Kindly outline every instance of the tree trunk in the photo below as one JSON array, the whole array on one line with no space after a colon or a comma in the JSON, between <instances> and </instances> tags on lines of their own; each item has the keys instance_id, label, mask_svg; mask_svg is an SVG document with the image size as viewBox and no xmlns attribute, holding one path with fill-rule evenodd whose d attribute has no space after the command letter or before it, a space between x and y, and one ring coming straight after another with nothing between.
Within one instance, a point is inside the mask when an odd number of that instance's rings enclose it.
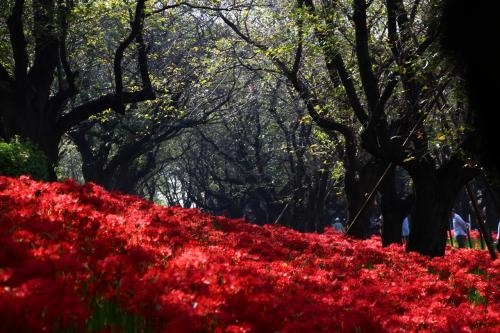
<instances>
[{"instance_id":1,"label":"tree trunk","mask_svg":"<svg viewBox=\"0 0 500 333\"><path fill-rule=\"evenodd\" d=\"M410 173L414 181L415 195L415 204L414 211L412 215L412 227L410 231L409 240L407 244L407 251L414 251L430 257L443 256L445 252L447 233L450 223L450 213L458 193L465 184L475 176L475 171L465 165L463 161L457 158L453 158L436 171L434 167L430 162L426 164L422 163L418 169L411 169Z\"/></svg>"},{"instance_id":2,"label":"tree trunk","mask_svg":"<svg viewBox=\"0 0 500 333\"><path fill-rule=\"evenodd\" d=\"M322 232L325 226L331 224L325 221L325 214L326 202L328 194L327 192L328 178L329 174L325 171L317 171L315 179L314 193L313 193L310 205L312 205L315 212L314 227L314 232Z\"/></svg>"},{"instance_id":3,"label":"tree trunk","mask_svg":"<svg viewBox=\"0 0 500 333\"><path fill-rule=\"evenodd\" d=\"M408 197L403 197L403 195L397 191L396 176L396 169L392 168L386 176L380 189L381 197L381 210L383 215L382 236L382 245L387 246L394 243L401 244L402 240L402 221L410 212L412 198Z\"/></svg>"},{"instance_id":4,"label":"tree trunk","mask_svg":"<svg viewBox=\"0 0 500 333\"><path fill-rule=\"evenodd\" d=\"M349 226L347 232L348 235L363 239L369 238L371 234L370 225L370 218L373 207L374 200L372 199L362 211L361 210L370 193L374 188L377 181L381 173L381 163L372 159L363 165L358 167L350 165L346 166L345 183L345 188L347 200L347 205Z\"/></svg>"},{"instance_id":5,"label":"tree trunk","mask_svg":"<svg viewBox=\"0 0 500 333\"><path fill-rule=\"evenodd\" d=\"M435 183L433 179L422 179L419 181L415 181L416 198L415 205L415 211L412 216L413 222L407 246L407 251L415 251L431 257L444 255L447 237L447 232L450 222L450 212L453 206L454 198L448 193L440 188L439 184Z\"/></svg>"},{"instance_id":6,"label":"tree trunk","mask_svg":"<svg viewBox=\"0 0 500 333\"><path fill-rule=\"evenodd\" d=\"M50 120L37 115L36 113L44 114L43 111L26 108L27 101L16 102L12 97L5 95L0 91L1 98L0 103L3 103L1 119L2 131L6 140L10 140L17 135L24 140L28 140L44 153L47 159L47 163L46 167L49 180L56 180L55 167L58 161L58 147L61 136L56 126Z\"/></svg>"}]
</instances>

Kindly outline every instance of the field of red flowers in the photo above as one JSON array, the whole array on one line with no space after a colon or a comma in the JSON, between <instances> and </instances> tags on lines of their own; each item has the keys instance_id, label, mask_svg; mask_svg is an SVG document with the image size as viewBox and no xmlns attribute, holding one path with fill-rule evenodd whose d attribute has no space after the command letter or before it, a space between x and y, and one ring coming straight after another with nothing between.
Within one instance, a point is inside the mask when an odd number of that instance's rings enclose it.
<instances>
[{"instance_id":1,"label":"field of red flowers","mask_svg":"<svg viewBox=\"0 0 500 333\"><path fill-rule=\"evenodd\" d=\"M278 226L259 227L242 221L211 216L192 209L162 207L135 197L108 192L93 184L81 186L71 180L61 183L41 183L25 177L15 178L0 177L0 332L70 332L74 331L125 332L500 332L500 260L491 261L487 251L448 248L446 257L430 259L412 253L408 255L400 245L382 249L379 240L353 241L329 230L322 234L303 234Z\"/></svg>"}]
</instances>

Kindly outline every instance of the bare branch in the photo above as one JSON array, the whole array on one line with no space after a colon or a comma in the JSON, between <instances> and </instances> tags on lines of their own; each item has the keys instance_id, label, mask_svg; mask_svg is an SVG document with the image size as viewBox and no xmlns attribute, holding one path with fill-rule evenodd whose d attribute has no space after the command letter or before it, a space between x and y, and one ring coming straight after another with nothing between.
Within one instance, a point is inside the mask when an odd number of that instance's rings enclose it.
<instances>
[{"instance_id":1,"label":"bare branch","mask_svg":"<svg viewBox=\"0 0 500 333\"><path fill-rule=\"evenodd\" d=\"M250 7L253 5L238 5L223 7L219 7L202 5L198 5L192 4L188 2L176 2L175 4L169 5L165 5L160 8L153 10L149 15L160 13L170 9L181 7L187 7L192 9L207 10L216 12L223 11L228 11L226 12L245 9Z\"/></svg>"},{"instance_id":2,"label":"bare branch","mask_svg":"<svg viewBox=\"0 0 500 333\"><path fill-rule=\"evenodd\" d=\"M64 133L79 123L87 119L91 116L96 115L106 110L114 107L117 103L115 94L107 94L87 102L72 109L69 113L62 116L58 123L58 129L60 133ZM140 90L142 91L130 92L123 92L122 97L122 103L128 104L129 103L135 103L145 101L151 99L151 95L148 91Z\"/></svg>"}]
</instances>

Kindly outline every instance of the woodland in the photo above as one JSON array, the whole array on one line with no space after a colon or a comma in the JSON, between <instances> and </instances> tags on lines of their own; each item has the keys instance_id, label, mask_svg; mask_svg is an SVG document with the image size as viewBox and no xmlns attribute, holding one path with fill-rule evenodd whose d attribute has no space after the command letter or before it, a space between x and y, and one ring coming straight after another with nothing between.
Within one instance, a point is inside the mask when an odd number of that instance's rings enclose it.
<instances>
[{"instance_id":1,"label":"woodland","mask_svg":"<svg viewBox=\"0 0 500 333\"><path fill-rule=\"evenodd\" d=\"M499 220L500 164L493 151L492 116L483 117L482 110L496 107L495 94L498 68L490 39L499 29L485 5L471 6L464 17L450 19L441 13L449 1L427 0L176 0L2 0L0 7L0 176L0 260L0 312L14 319L0 326L0 330L71 331L131 328L131 331L227 332L390 331L475 331L493 332L500 326L498 277L495 244ZM450 221L452 208L472 225L471 235L490 250L454 249ZM402 221L411 215L409 238L401 239ZM345 235L336 234L330 227L337 218L345 225ZM417 300L407 298L411 288L424 290ZM437 305L425 315L427 296ZM393 290L390 275L403 279ZM465 319L449 308L458 307L467 313ZM406 275L405 269L422 272L422 277ZM447 260L464 263L462 269L450 265ZM250 279L252 269L260 272L261 278ZM39 314L34 320L23 307ZM271 312L250 312L258 306ZM101 317L114 318L106 327ZM463 43L473 51L458 51ZM331 322L334 311L340 313L337 321ZM46 289L38 297L34 289ZM372 308L379 301L379 313Z\"/></svg>"}]
</instances>

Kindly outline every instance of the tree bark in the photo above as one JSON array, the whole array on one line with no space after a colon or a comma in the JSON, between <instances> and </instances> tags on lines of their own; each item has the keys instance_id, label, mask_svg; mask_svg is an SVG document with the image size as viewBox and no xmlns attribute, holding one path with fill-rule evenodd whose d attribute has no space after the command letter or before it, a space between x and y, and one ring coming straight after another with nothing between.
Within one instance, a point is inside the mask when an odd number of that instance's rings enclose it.
<instances>
[{"instance_id":1,"label":"tree bark","mask_svg":"<svg viewBox=\"0 0 500 333\"><path fill-rule=\"evenodd\" d=\"M476 171L467 165L458 158L453 158L440 168L436 170L433 164L422 164L414 169L410 169L410 173L414 182L415 194L415 203L414 210L412 214L412 228L410 231L409 240L406 247L407 251L414 251L430 257L441 256L445 255L445 251L447 236L447 231L450 225L450 213L455 201L457 195L463 186L476 175Z\"/></svg>"},{"instance_id":2,"label":"tree bark","mask_svg":"<svg viewBox=\"0 0 500 333\"><path fill-rule=\"evenodd\" d=\"M392 168L389 172L384 180L380 189L381 197L381 210L383 215L382 234L382 245L387 246L394 243L401 244L402 240L402 222L405 217L409 215L412 203L412 196L403 197L402 194L397 192L396 175L396 168Z\"/></svg>"},{"instance_id":3,"label":"tree bark","mask_svg":"<svg viewBox=\"0 0 500 333\"><path fill-rule=\"evenodd\" d=\"M374 205L374 198L371 199L364 208L365 201L369 199L369 193L373 190L382 171L382 166L381 161L372 158L362 165L359 161L357 166L350 166L346 167L345 182L345 188L348 205L348 225L347 234L354 237L364 239L370 237L371 233L371 223L370 219Z\"/></svg>"}]
</instances>

